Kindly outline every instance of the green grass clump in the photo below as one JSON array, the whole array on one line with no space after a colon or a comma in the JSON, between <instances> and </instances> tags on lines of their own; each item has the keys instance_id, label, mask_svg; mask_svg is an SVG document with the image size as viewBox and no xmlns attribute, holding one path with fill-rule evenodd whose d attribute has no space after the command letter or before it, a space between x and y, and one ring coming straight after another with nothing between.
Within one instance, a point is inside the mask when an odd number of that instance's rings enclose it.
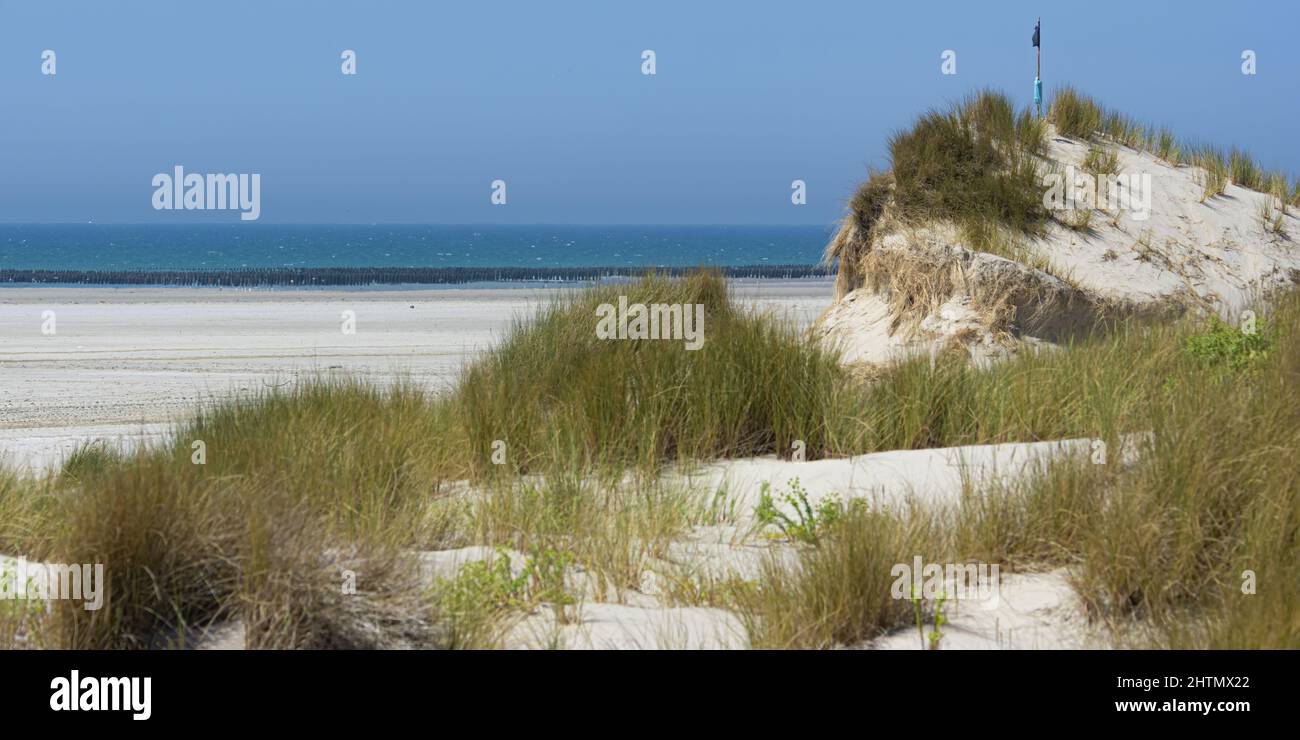
<instances>
[{"instance_id":1,"label":"green grass clump","mask_svg":"<svg viewBox=\"0 0 1300 740\"><path fill-rule=\"evenodd\" d=\"M1175 137L1172 131L1162 128L1158 133L1157 137L1155 154L1161 159L1172 165L1177 166L1181 163L1182 148Z\"/></svg>"},{"instance_id":2,"label":"green grass clump","mask_svg":"<svg viewBox=\"0 0 1300 740\"><path fill-rule=\"evenodd\" d=\"M755 648L820 649L859 644L914 621L912 602L894 598L890 591L896 578L890 572L896 563L911 563L914 555L925 552L929 561L944 562L948 557L943 550L941 531L932 520L918 511L904 517L874 511L862 506L848 508L829 536L823 537L818 547L804 550L793 570L774 560L764 566L758 588L735 588L729 598L745 624L752 644Z\"/></svg>"},{"instance_id":3,"label":"green grass clump","mask_svg":"<svg viewBox=\"0 0 1300 740\"><path fill-rule=\"evenodd\" d=\"M873 171L867 180L856 190L849 204L850 210L864 234L870 235L876 222L880 217L886 205L892 197L894 182L894 175L887 171ZM828 257L837 258L841 255L828 255Z\"/></svg>"},{"instance_id":4,"label":"green grass clump","mask_svg":"<svg viewBox=\"0 0 1300 740\"><path fill-rule=\"evenodd\" d=\"M1228 166L1221 151L1213 147L1203 147L1194 155L1193 162L1204 170L1202 202L1217 196L1224 194L1229 181L1229 173Z\"/></svg>"},{"instance_id":5,"label":"green grass clump","mask_svg":"<svg viewBox=\"0 0 1300 740\"><path fill-rule=\"evenodd\" d=\"M1275 207L1271 200L1264 200L1259 205L1257 214L1264 232L1285 238L1287 234L1285 226L1285 212L1284 207Z\"/></svg>"},{"instance_id":6,"label":"green grass clump","mask_svg":"<svg viewBox=\"0 0 1300 740\"><path fill-rule=\"evenodd\" d=\"M40 482L29 481L0 464L0 553L11 556L41 557L48 553L51 540L51 518L57 515L57 494L48 481Z\"/></svg>"},{"instance_id":7,"label":"green grass clump","mask_svg":"<svg viewBox=\"0 0 1300 740\"><path fill-rule=\"evenodd\" d=\"M1110 335L1094 337L1069 344L1065 352L1023 353L993 367L974 367L958 358L942 358L932 366L927 357L904 361L878 379L870 390L866 414L871 432L868 447L873 450L914 449L944 446L1106 436L1140 422L1137 414L1145 400L1160 393L1160 380L1179 360L1178 338L1187 330L1179 326L1117 326Z\"/></svg>"},{"instance_id":8,"label":"green grass clump","mask_svg":"<svg viewBox=\"0 0 1300 740\"><path fill-rule=\"evenodd\" d=\"M1139 148L1145 138L1146 133L1143 127L1125 114L1112 110L1106 112L1100 132L1115 142L1135 149ZM1079 95L1076 91L1070 90L1069 94L1075 97Z\"/></svg>"},{"instance_id":9,"label":"green grass clump","mask_svg":"<svg viewBox=\"0 0 1300 740\"><path fill-rule=\"evenodd\" d=\"M1239 186L1262 192L1266 187L1263 171L1250 155L1240 150L1234 148L1231 153L1229 163L1230 176L1233 183Z\"/></svg>"},{"instance_id":10,"label":"green grass clump","mask_svg":"<svg viewBox=\"0 0 1300 740\"><path fill-rule=\"evenodd\" d=\"M1112 175L1117 174L1119 169L1118 153L1114 148L1092 145L1089 150L1083 162L1084 169L1096 175Z\"/></svg>"},{"instance_id":11,"label":"green grass clump","mask_svg":"<svg viewBox=\"0 0 1300 740\"><path fill-rule=\"evenodd\" d=\"M1102 124L1104 115L1102 107L1092 98L1079 92L1072 87L1066 86L1055 92L1048 113L1048 120L1054 124L1061 135L1077 139L1088 140L1098 131ZM1106 118L1117 128L1121 125L1118 119Z\"/></svg>"},{"instance_id":12,"label":"green grass clump","mask_svg":"<svg viewBox=\"0 0 1300 740\"><path fill-rule=\"evenodd\" d=\"M668 544L697 524L716 523L723 518L715 506L721 502L685 487L643 479L617 483L588 480L577 470L566 476L554 475L537 482L491 481L466 507L462 531L465 541L512 548L521 552L553 550L570 553L574 564L581 567L600 590L638 588L648 559L666 557Z\"/></svg>"},{"instance_id":13,"label":"green grass clump","mask_svg":"<svg viewBox=\"0 0 1300 740\"><path fill-rule=\"evenodd\" d=\"M1229 180L1236 185L1261 192L1276 192L1278 177L1285 185L1286 177L1280 173L1268 173L1246 152L1233 148L1227 160L1217 149L1196 146L1180 141L1172 131L1166 128L1145 128L1118 112L1109 110L1091 97L1067 85L1056 92L1049 109L1048 118L1063 136L1088 141L1100 133L1115 142L1150 153L1176 167L1186 162L1200 166L1207 171L1202 201L1223 193Z\"/></svg>"},{"instance_id":14,"label":"green grass clump","mask_svg":"<svg viewBox=\"0 0 1300 740\"><path fill-rule=\"evenodd\" d=\"M1287 214L1289 205L1288 201L1290 193L1287 177L1283 173L1277 172L1272 172L1267 177L1267 192L1277 201L1278 209L1283 215Z\"/></svg>"},{"instance_id":15,"label":"green grass clump","mask_svg":"<svg viewBox=\"0 0 1300 740\"><path fill-rule=\"evenodd\" d=\"M853 393L835 356L777 319L739 311L729 300L725 281L715 273L701 273L680 281L651 277L630 284L600 286L549 305L465 371L451 401L466 431L471 469L482 477L497 471L587 470L598 467L620 472L630 467L650 473L669 461L774 453L787 454L795 440L803 440L810 458L852 449L860 435L852 421ZM703 347L692 352L679 340L637 341L598 338L595 331L600 304L618 305L622 299L629 303L703 305ZM492 466L489 453L498 439L507 445L507 465Z\"/></svg>"},{"instance_id":16,"label":"green grass clump","mask_svg":"<svg viewBox=\"0 0 1300 740\"><path fill-rule=\"evenodd\" d=\"M979 237L989 233L991 223L1019 232L1035 232L1048 217L1042 202L1043 189L1032 154L1042 149L1043 128L1030 116L1017 116L1008 98L1000 94L985 91L947 112L933 111L922 116L912 128L894 135L889 142L892 170L896 179L895 200L900 216L910 221L947 221L957 224L977 247L987 240Z\"/></svg>"},{"instance_id":17,"label":"green grass clump","mask_svg":"<svg viewBox=\"0 0 1300 740\"><path fill-rule=\"evenodd\" d=\"M215 403L176 429L171 444L122 456L91 448L72 456L49 484L60 503L41 555L56 562L103 563L108 583L106 607L89 613L76 604L57 604L57 643L67 647L104 648L141 647L182 640L190 628L228 619L242 619L250 647L380 647L387 640L421 639L426 626L411 618L413 566L402 553L439 544L442 532L430 506L445 478L465 469L446 449L448 418L426 395L406 385L380 389L357 383L307 381L290 390L267 390L258 396ZM344 594L343 579L350 572L360 583L356 594Z\"/></svg>"}]
</instances>

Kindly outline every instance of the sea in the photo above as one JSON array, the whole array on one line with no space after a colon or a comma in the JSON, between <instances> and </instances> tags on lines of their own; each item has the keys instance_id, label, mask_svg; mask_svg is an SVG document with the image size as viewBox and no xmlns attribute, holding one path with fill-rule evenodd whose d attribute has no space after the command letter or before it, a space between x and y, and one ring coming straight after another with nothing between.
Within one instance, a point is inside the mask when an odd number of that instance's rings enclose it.
<instances>
[{"instance_id":1,"label":"sea","mask_svg":"<svg viewBox=\"0 0 1300 740\"><path fill-rule=\"evenodd\" d=\"M362 285L370 283L447 283L582 279L660 269L671 272L704 266L720 268L729 275L752 277L807 277L825 274L818 264L832 229L818 225L733 226L723 225L642 226L558 225L288 225L239 223L190 225L54 224L0 224L0 285L61 284L225 284Z\"/></svg>"}]
</instances>

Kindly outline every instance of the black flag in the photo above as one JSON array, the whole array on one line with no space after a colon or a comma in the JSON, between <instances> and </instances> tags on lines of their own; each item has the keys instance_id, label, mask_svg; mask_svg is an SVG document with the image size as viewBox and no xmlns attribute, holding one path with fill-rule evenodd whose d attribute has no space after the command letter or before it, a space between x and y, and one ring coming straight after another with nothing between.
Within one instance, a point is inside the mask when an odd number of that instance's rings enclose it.
<instances>
[{"instance_id":1,"label":"black flag","mask_svg":"<svg viewBox=\"0 0 1300 740\"><path fill-rule=\"evenodd\" d=\"M1035 28L1032 39L1032 43L1033 47L1040 47L1040 24L1036 22Z\"/></svg>"}]
</instances>

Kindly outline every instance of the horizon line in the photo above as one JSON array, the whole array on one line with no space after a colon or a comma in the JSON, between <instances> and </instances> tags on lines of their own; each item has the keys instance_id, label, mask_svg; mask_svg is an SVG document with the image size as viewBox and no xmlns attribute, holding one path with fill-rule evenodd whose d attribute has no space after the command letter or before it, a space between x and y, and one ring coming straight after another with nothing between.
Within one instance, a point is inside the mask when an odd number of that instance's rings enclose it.
<instances>
[{"instance_id":1,"label":"horizon line","mask_svg":"<svg viewBox=\"0 0 1300 740\"><path fill-rule=\"evenodd\" d=\"M91 226L172 226L176 227L225 225L245 228L263 226L448 226L471 227L544 227L567 226L622 226L645 227L702 226L725 227L829 227L837 225L838 220L829 222L802 222L798 223L780 222L729 223L711 222L553 222L501 223L389 221L365 222L297 221L255 223L236 221L198 221L190 223L109 221L103 222L59 221L0 221L0 226Z\"/></svg>"}]
</instances>

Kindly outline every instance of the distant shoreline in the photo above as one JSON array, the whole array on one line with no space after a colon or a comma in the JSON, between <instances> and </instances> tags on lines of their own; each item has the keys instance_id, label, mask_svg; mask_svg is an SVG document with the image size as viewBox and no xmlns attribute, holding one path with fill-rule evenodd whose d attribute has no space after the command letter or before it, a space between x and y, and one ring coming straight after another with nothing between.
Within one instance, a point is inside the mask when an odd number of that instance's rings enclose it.
<instances>
[{"instance_id":1,"label":"distant shoreline","mask_svg":"<svg viewBox=\"0 0 1300 740\"><path fill-rule=\"evenodd\" d=\"M262 268L153 270L94 270L0 269L0 287L75 286L281 287L323 287L410 286L521 283L577 283L638 276L651 272L674 276L696 270L700 267L667 266L526 267L505 266L501 267L364 267ZM834 275L830 267L811 264L710 266L729 278L772 279L825 278Z\"/></svg>"}]
</instances>

